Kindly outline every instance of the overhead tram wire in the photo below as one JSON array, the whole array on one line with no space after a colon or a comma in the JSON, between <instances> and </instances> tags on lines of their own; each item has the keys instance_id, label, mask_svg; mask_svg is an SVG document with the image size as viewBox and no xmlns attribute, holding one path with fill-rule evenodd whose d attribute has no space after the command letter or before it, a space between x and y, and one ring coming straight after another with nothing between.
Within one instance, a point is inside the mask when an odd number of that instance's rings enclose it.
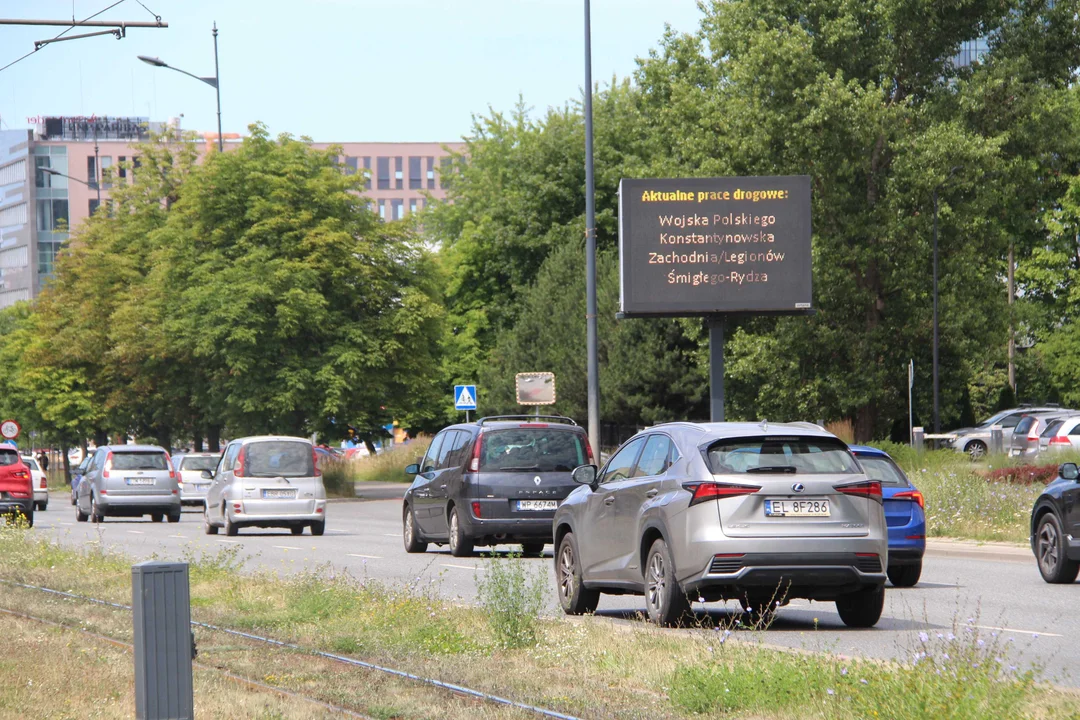
<instances>
[{"instance_id":1,"label":"overhead tram wire","mask_svg":"<svg viewBox=\"0 0 1080 720\"><path fill-rule=\"evenodd\" d=\"M107 7L75 23L73 15L73 24L62 31L52 38L52 41L59 39L75 28L78 24L86 22L125 2L125 0L118 0ZM2 67L0 67L0 73L32 55L38 52L42 48L48 45L42 45L41 48L35 47L35 49ZM155 16L159 21L159 17Z\"/></svg>"}]
</instances>

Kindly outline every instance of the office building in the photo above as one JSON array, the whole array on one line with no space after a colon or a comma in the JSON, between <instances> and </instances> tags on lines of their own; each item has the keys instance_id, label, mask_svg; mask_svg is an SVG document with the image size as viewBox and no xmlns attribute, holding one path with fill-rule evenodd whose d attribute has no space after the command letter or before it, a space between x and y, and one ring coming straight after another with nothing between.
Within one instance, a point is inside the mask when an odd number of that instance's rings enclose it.
<instances>
[{"instance_id":1,"label":"office building","mask_svg":"<svg viewBox=\"0 0 1080 720\"><path fill-rule=\"evenodd\" d=\"M107 200L114 184L125 181L128 165L138 167L138 144L168 129L170 124L149 122L146 118L31 118L34 129L0 131L0 308L36 297L53 273L56 254L73 230ZM441 170L449 160L449 151L460 151L462 143L380 143L312 143L314 148L341 147L344 172L366 174L364 193L373 211L386 221L399 220L422 210L430 200L443 200L446 195L441 179ZM197 141L205 148L216 142L216 134L207 134Z\"/></svg>"}]
</instances>

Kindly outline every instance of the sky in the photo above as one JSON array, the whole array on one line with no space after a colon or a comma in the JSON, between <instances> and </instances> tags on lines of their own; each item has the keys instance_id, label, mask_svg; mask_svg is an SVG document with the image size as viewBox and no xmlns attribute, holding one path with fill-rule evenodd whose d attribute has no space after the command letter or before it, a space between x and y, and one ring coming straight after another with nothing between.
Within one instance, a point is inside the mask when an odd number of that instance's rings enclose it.
<instances>
[{"instance_id":1,"label":"sky","mask_svg":"<svg viewBox=\"0 0 1080 720\"><path fill-rule=\"evenodd\" d=\"M147 54L200 77L214 75L212 25L218 25L223 132L243 132L251 122L263 121L273 134L286 132L320 141L455 141L470 132L473 114L512 110L521 96L537 117L546 110L580 98L584 82L584 0L141 0L125 0L95 20L152 21L157 13L168 29L128 29L125 39L103 36L52 44L0 73L0 130L26 128L32 116L147 116L156 121L182 116L182 127L198 131L217 130L214 89L180 73L143 64L135 56ZM696 0L592 0L593 80L603 83L632 74L637 59L657 47L668 23L677 32L695 32L701 15ZM109 6L116 0L0 0L0 15L6 18L83 19ZM0 67L32 50L34 41L52 37L64 28L0 26Z\"/></svg>"}]
</instances>

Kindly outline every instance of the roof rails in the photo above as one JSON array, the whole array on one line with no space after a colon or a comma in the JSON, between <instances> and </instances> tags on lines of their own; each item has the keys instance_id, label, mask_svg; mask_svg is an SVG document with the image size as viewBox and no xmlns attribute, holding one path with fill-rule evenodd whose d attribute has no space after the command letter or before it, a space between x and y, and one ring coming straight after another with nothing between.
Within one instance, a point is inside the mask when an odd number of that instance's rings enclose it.
<instances>
[{"instance_id":1,"label":"roof rails","mask_svg":"<svg viewBox=\"0 0 1080 720\"><path fill-rule=\"evenodd\" d=\"M576 427L577 423L571 418L563 416L545 415L500 415L480 418L475 423L482 427L485 423L503 421L539 421L544 420L549 421L553 421L571 425Z\"/></svg>"}]
</instances>

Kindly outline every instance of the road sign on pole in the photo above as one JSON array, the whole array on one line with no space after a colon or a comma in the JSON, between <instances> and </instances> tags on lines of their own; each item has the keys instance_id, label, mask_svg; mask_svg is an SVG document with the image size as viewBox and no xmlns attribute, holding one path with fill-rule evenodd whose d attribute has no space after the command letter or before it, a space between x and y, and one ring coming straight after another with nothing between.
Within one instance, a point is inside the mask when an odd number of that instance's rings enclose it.
<instances>
[{"instance_id":1,"label":"road sign on pole","mask_svg":"<svg viewBox=\"0 0 1080 720\"><path fill-rule=\"evenodd\" d=\"M476 410L477 406L476 397L476 385L456 385L454 391L455 409L467 411Z\"/></svg>"},{"instance_id":2,"label":"road sign on pole","mask_svg":"<svg viewBox=\"0 0 1080 720\"><path fill-rule=\"evenodd\" d=\"M0 434L6 439L13 440L17 438L21 431L21 426L16 421L8 419L0 423Z\"/></svg>"}]
</instances>

